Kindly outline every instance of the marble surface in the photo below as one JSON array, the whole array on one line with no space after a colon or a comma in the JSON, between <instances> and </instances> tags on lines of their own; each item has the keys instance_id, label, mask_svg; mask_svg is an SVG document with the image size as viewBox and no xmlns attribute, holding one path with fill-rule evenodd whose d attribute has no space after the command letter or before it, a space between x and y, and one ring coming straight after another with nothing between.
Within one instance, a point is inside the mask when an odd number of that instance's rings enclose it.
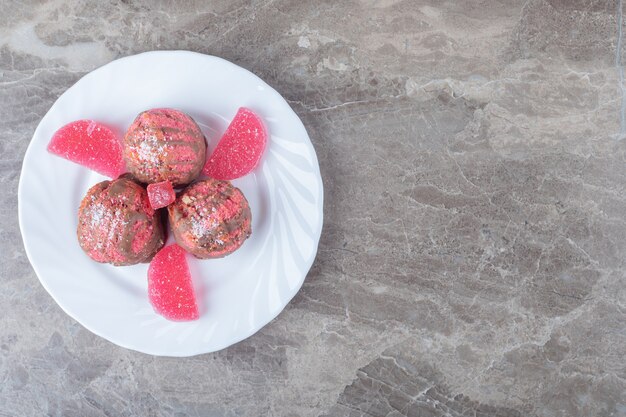
<instances>
[{"instance_id":1,"label":"marble surface","mask_svg":"<svg viewBox=\"0 0 626 417\"><path fill-rule=\"evenodd\" d=\"M626 416L626 108L624 12L621 0L439 1L386 0L322 1L151 1L87 2L79 0L35 1L1 0L0 33L0 222L0 416L567 416ZM285 96L302 119L317 151L325 184L325 225L316 261L300 293L277 319L251 338L221 352L184 359L157 358L125 350L95 336L65 315L40 285L24 253L17 221L17 187L22 159L34 129L55 99L85 73L116 58L156 49L185 49L221 56L258 74Z\"/></svg>"}]
</instances>

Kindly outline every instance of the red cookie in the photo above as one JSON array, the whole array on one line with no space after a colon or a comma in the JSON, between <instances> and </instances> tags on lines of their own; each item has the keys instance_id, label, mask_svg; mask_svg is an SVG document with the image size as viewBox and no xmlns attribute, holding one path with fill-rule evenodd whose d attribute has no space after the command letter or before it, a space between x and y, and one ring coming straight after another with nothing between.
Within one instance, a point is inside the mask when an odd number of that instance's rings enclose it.
<instances>
[{"instance_id":1,"label":"red cookie","mask_svg":"<svg viewBox=\"0 0 626 417\"><path fill-rule=\"evenodd\" d=\"M201 171L206 157L206 140L199 127L191 117L177 110L171 109L152 109L139 114L124 136L123 156L129 171L140 181L146 183L153 183L165 181L170 181L174 187L185 185L197 178Z\"/></svg>"},{"instance_id":2,"label":"red cookie","mask_svg":"<svg viewBox=\"0 0 626 417\"><path fill-rule=\"evenodd\" d=\"M121 177L113 181L103 181L91 187L82 201L79 208L77 234L80 246L94 261L105 263L110 263L114 265L130 265L149 261L164 244L164 232L160 215L150 207L145 189L130 179Z\"/></svg>"},{"instance_id":3,"label":"red cookie","mask_svg":"<svg viewBox=\"0 0 626 417\"><path fill-rule=\"evenodd\" d=\"M172 230L178 244L198 258L202 259L223 257L237 250L251 234L251 212L247 201L239 189L235 188L230 182L208 179L193 184L180 193L175 202L168 206L169 219Z\"/></svg>"}]
</instances>

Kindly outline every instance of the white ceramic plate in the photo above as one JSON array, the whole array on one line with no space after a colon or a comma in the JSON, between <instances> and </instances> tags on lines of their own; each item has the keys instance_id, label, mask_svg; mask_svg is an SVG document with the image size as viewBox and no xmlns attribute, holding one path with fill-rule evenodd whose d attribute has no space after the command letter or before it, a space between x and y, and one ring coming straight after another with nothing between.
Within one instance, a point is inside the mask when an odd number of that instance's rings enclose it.
<instances>
[{"instance_id":1,"label":"white ceramic plate","mask_svg":"<svg viewBox=\"0 0 626 417\"><path fill-rule=\"evenodd\" d=\"M20 227L28 257L42 284L64 311L91 331L120 346L155 355L187 356L219 350L250 336L278 315L300 288L316 254L323 221L323 188L316 156L304 126L283 98L273 89L252 73L220 58L184 51L151 52L116 60L86 75L60 97L41 121L26 152L18 191ZM46 152L46 146L55 130L67 123L79 119L94 119L124 131L140 111L157 107L173 107L190 114L202 128L212 150L240 105L251 108L265 120L271 136L264 158L255 172L232 182L247 196L252 212L252 235L238 251L222 259L201 261L188 256L201 310L201 319L185 323L169 322L154 312L147 298L147 264L119 267L96 263L86 256L79 247L76 236L78 205L89 187L107 178Z\"/></svg>"}]
</instances>

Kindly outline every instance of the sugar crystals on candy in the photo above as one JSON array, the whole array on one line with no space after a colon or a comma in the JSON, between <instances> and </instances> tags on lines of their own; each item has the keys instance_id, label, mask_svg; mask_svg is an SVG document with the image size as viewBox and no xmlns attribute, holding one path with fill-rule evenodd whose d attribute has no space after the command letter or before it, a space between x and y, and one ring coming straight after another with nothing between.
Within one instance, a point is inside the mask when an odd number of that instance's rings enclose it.
<instances>
[{"instance_id":1,"label":"sugar crystals on candy","mask_svg":"<svg viewBox=\"0 0 626 417\"><path fill-rule=\"evenodd\" d=\"M241 107L238 111L225 132L213 153L209 158L202 172L212 178L222 180L231 180L242 177L256 168L263 154L266 144L268 135L265 126L259 116L249 109Z\"/></svg>"},{"instance_id":2,"label":"sugar crystals on candy","mask_svg":"<svg viewBox=\"0 0 626 417\"><path fill-rule=\"evenodd\" d=\"M168 181L164 181L162 182L155 183L147 185L147 191L150 204L152 208L156 210L167 206L175 201L176 195L173 188L172 184Z\"/></svg>"},{"instance_id":3,"label":"sugar crystals on candy","mask_svg":"<svg viewBox=\"0 0 626 417\"><path fill-rule=\"evenodd\" d=\"M190 321L200 318L191 278L186 258L186 251L176 244L165 247L158 252L150 263L148 270L148 287L149 299L156 312L169 320L176 321Z\"/></svg>"},{"instance_id":4,"label":"sugar crystals on candy","mask_svg":"<svg viewBox=\"0 0 626 417\"><path fill-rule=\"evenodd\" d=\"M79 120L70 123L57 130L52 137L47 149L52 153L112 178L116 178L125 171L125 165L122 156L122 146L120 140L114 132L106 126L91 120Z\"/></svg>"}]
</instances>

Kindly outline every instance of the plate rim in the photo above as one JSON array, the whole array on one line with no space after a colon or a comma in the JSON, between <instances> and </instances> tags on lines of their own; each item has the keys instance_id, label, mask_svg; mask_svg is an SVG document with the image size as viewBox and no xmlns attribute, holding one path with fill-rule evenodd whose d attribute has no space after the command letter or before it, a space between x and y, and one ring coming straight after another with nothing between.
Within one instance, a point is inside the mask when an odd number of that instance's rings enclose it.
<instances>
[{"instance_id":1,"label":"plate rim","mask_svg":"<svg viewBox=\"0 0 626 417\"><path fill-rule=\"evenodd\" d=\"M40 120L33 133L23 157L20 172L17 195L18 205L18 223L25 252L32 268L40 283L62 311L87 330L110 343L137 352L153 356L170 357L189 357L216 352L238 343L252 336L269 324L281 314L300 290L310 271L319 253L319 244L324 223L324 186L316 150L301 119L284 97L270 85L251 71L221 57L187 50L156 50L125 56L108 62L88 72L82 76L60 94L48 109L46 113ZM120 61L136 59L149 55L178 56L189 55L218 61L222 64L245 72L271 92L276 93L293 114L306 136L306 145L312 149L312 157L314 164L314 172L318 178L320 190L318 208L320 220L313 232L314 242L313 246L314 254L309 261L304 263L306 272L293 289L288 291L284 299L284 305L275 312L269 312L267 320L248 331L228 342L220 344L214 349L203 349L199 348L188 352L176 351L165 353L148 352L131 345L122 340L112 340L101 332L86 324L73 314L68 311L42 277L41 270L33 260L32 250L24 231L24 178L26 162L31 159L34 140L38 134L45 119L49 117L50 111L66 93L76 88L81 81L107 66Z\"/></svg>"}]
</instances>

